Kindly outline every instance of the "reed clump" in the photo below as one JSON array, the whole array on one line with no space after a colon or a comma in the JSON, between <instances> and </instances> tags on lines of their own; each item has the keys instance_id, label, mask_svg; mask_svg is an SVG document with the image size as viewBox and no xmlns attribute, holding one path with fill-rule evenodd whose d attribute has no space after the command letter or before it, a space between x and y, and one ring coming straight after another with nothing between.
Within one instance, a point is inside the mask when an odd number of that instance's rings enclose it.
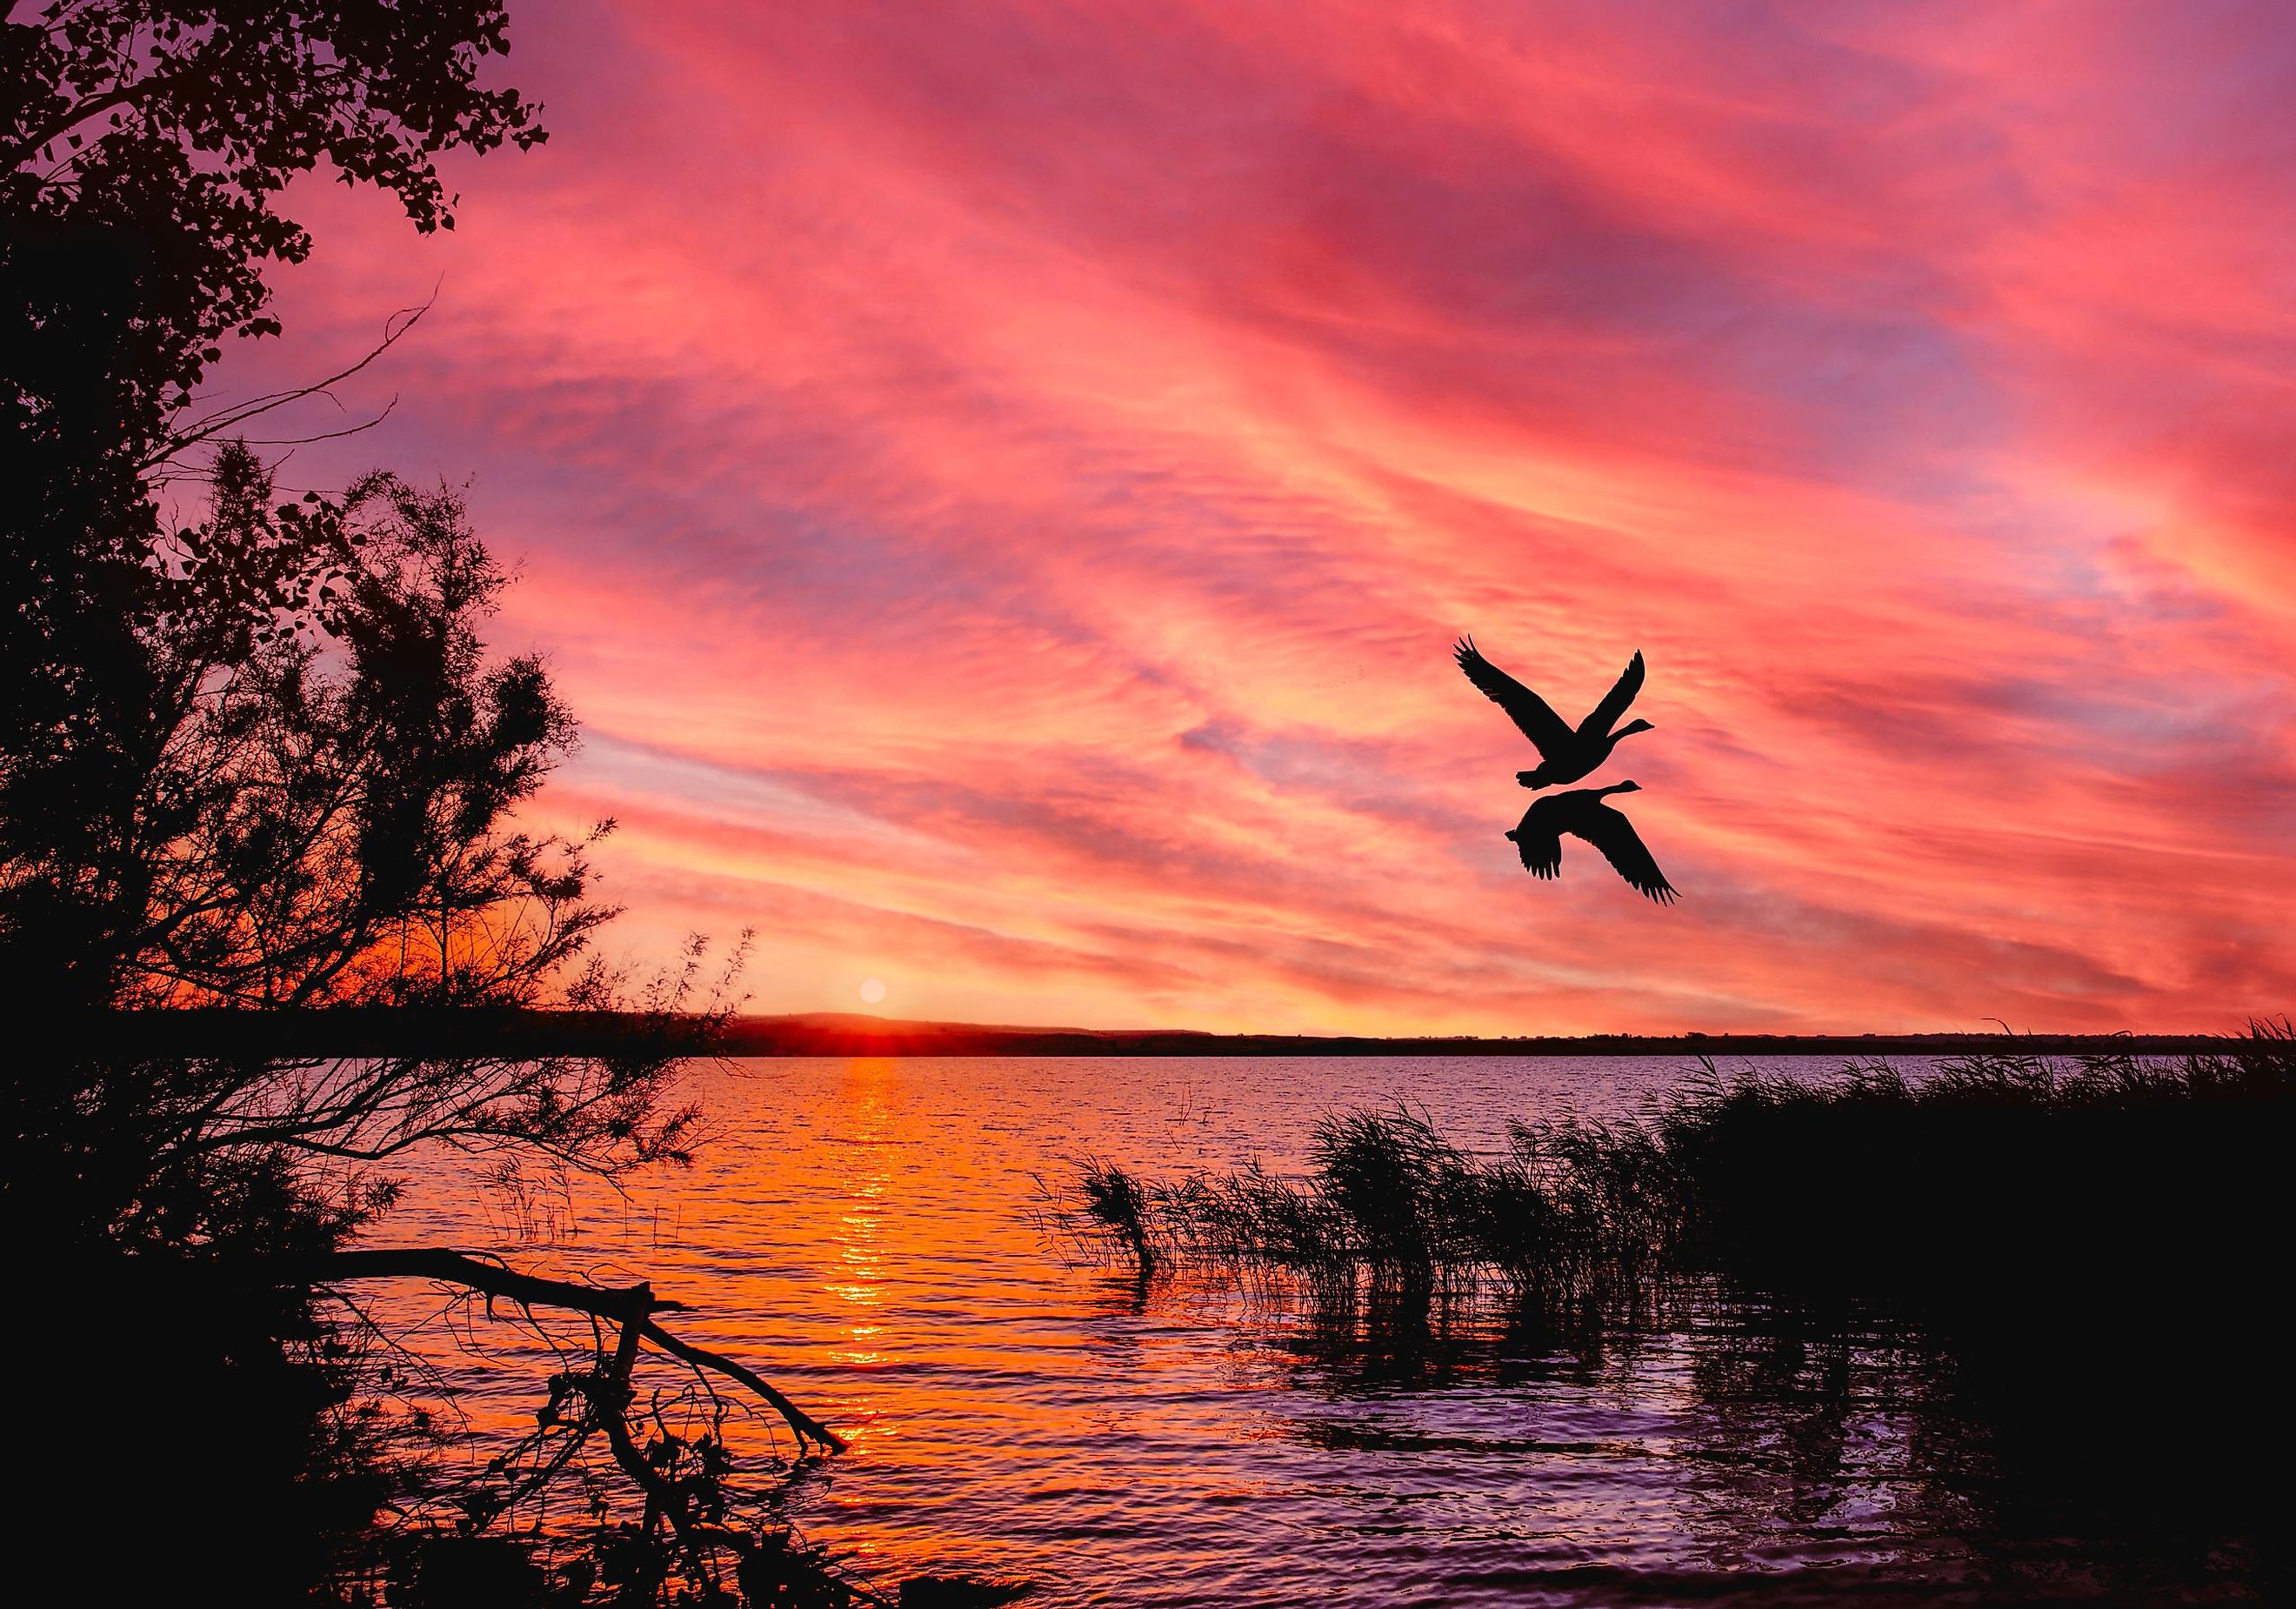
<instances>
[{"instance_id":1,"label":"reed clump","mask_svg":"<svg viewBox=\"0 0 2296 1609\"><path fill-rule=\"evenodd\" d=\"M1855 1063L1816 1080L1702 1067L1683 1088L1633 1119L1516 1121L1496 1153L1470 1153L1407 1107L1335 1113L1316 1129L1303 1177L1282 1178L1258 1167L1156 1181L1099 1162L1086 1173L1072 1218L1147 1271L1193 1262L1300 1279L1317 1287L1434 1293L1490 1287L1552 1312L1604 1314L1646 1308L1683 1280L1802 1300L1873 1302L1962 1329L2009 1334L2032 1323L2099 1320L2130 1336L2204 1308L2216 1326L2261 1312L2265 1271L2285 1252L2284 1167L2296 1130L2296 1030L2285 1020L2255 1022L2218 1053L2164 1060L2110 1054L2060 1058L1995 1052L1958 1056L1920 1076L1887 1063Z\"/></svg>"},{"instance_id":2,"label":"reed clump","mask_svg":"<svg viewBox=\"0 0 2296 1609\"><path fill-rule=\"evenodd\" d=\"M1186 1264L1301 1281L1325 1295L1360 1289L1398 1296L1451 1296L1496 1290L1543 1309L1592 1311L1647 1298L1670 1267L1677 1236L1677 1191L1654 1131L1641 1124L1513 1123L1503 1154L1473 1155L1439 1133L1423 1115L1403 1106L1331 1115L1314 1131L1306 1178L1282 1178L1259 1166L1167 1180L1146 1179L1103 1160L1087 1164L1065 1205L1067 1221L1146 1274Z\"/></svg>"}]
</instances>

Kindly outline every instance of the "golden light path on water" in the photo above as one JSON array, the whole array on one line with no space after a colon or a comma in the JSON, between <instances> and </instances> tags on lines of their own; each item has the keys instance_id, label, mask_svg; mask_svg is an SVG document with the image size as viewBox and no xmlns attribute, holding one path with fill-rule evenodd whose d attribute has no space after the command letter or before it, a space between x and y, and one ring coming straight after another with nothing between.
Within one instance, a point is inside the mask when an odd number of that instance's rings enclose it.
<instances>
[{"instance_id":1,"label":"golden light path on water","mask_svg":"<svg viewBox=\"0 0 2296 1609\"><path fill-rule=\"evenodd\" d=\"M848 1176L846 1210L837 1216L838 1232L833 1238L843 1279L826 1287L828 1293L846 1307L850 1346L833 1355L849 1369L870 1369L886 1361L873 1343L884 1332L883 1325L874 1321L881 1307L884 1264L878 1243L884 1196L892 1178L873 1153L887 1143L884 1084L891 1071L882 1061L860 1060L849 1063L840 1104L853 1114L855 1131L853 1141L861 1159ZM857 1426L850 1439L858 1444L874 1436L878 1426Z\"/></svg>"},{"instance_id":2,"label":"golden light path on water","mask_svg":"<svg viewBox=\"0 0 2296 1609\"><path fill-rule=\"evenodd\" d=\"M1847 1414L1826 1479L1813 1483L1768 1423L1715 1390L1711 1368L1678 1341L1659 1336L1568 1356L1458 1321L1464 1350L1409 1337L1332 1347L1309 1318L1184 1279L1143 1289L1126 1272L1079 1263L1045 1223L1040 1189L1096 1155L1168 1176L1259 1162L1295 1168L1312 1124L1325 1112L1406 1100L1464 1143L1495 1144L1510 1115L1621 1112L1685 1073L1683 1063L1629 1059L746 1061L696 1081L716 1130L692 1170L642 1181L626 1200L594 1186L565 1189L547 1211L514 1211L449 1170L422 1173L378 1241L496 1250L523 1268L615 1284L643 1278L690 1309L668 1320L685 1336L752 1365L852 1442L806 1490L801 1523L871 1580L955 1567L1038 1580L1046 1604L1511 1603L1588 1570L1676 1573L1898 1561L1939 1569L1958 1551L1903 1476L1907 1433L1877 1396ZM554 1361L503 1313L471 1309L463 1350L434 1329L428 1344L451 1373L462 1412L496 1435L529 1427ZM403 1323L436 1309L435 1295L387 1293L381 1309ZM735 1433L737 1452L770 1452L773 1427L758 1420ZM1895 1367L1879 1352L1852 1369Z\"/></svg>"}]
</instances>

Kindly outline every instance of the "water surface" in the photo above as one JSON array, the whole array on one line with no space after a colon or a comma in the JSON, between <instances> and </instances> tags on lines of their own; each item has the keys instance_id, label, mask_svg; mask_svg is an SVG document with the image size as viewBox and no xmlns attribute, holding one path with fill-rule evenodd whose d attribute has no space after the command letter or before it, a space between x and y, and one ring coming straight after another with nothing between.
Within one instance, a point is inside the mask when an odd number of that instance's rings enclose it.
<instances>
[{"instance_id":1,"label":"water surface","mask_svg":"<svg viewBox=\"0 0 2296 1609\"><path fill-rule=\"evenodd\" d=\"M693 1170L645 1180L624 1201L593 1186L541 1193L521 1204L444 1175L421 1180L386 1238L499 1249L524 1268L624 1283L642 1277L692 1307L675 1327L758 1368L852 1441L804 1497L803 1526L877 1580L925 1568L986 1570L1043 1581L1046 1605L1656 1603L1753 1594L1804 1603L1980 1588L2085 1571L2099 1539L2046 1533L2006 1547L1987 1506L1983 1432L1939 1413L1941 1362L1888 1326L1848 1325L1820 1333L1738 1310L1693 1312L1660 1328L1565 1343L1478 1308L1332 1311L1183 1277L1143 1285L1125 1269L1084 1261L1046 1220L1038 1181L1064 1182L1091 1155L1161 1175L1258 1162L1294 1170L1315 1121L1330 1111L1406 1101L1469 1146L1496 1144L1510 1117L1628 1113L1691 1071L1680 1060L1472 1058L755 1060L698 1079L717 1131ZM529 1423L548 1365L512 1324L467 1312L447 1365L463 1409L484 1427Z\"/></svg>"}]
</instances>

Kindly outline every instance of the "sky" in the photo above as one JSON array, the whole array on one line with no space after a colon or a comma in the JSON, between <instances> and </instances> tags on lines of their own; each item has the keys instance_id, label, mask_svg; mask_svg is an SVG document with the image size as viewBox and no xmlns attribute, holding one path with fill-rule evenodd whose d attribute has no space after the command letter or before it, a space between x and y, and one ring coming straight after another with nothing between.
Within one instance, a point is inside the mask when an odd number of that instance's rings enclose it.
<instances>
[{"instance_id":1,"label":"sky","mask_svg":"<svg viewBox=\"0 0 2296 1609\"><path fill-rule=\"evenodd\" d=\"M606 4L513 5L509 81L544 103L546 146L448 162L459 227L418 238L389 200L314 179L288 198L318 249L275 277L287 336L233 352L225 390L313 378L369 345L392 310L437 296L418 331L341 395L349 413L398 400L378 429L295 452L282 482L336 485L369 464L465 485L478 525L518 568L494 640L545 653L586 740L529 813L542 825L619 821L595 858L622 916L605 948L643 968L671 959L682 934L756 932L746 1008L1061 1024L1381 1032L2228 1029L2296 1006L2296 24L2280 4ZM1683 899L1654 906L1570 840L1559 882L1530 879L1507 841L1534 752L1450 661L1460 633L1576 720L1641 650L1649 721L1594 781L1637 780L1630 816Z\"/></svg>"}]
</instances>

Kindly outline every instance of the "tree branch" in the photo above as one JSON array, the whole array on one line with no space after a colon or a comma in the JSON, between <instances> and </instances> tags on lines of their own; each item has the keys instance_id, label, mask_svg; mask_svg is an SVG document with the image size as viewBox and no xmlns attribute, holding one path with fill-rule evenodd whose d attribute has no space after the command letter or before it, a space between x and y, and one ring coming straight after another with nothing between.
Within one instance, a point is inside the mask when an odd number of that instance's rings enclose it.
<instances>
[{"instance_id":1,"label":"tree branch","mask_svg":"<svg viewBox=\"0 0 2296 1609\"><path fill-rule=\"evenodd\" d=\"M431 297L417 308L399 309L386 324L384 338L357 361L331 375L305 386L264 394L245 403L226 407L190 423L162 439L138 467L148 472L194 445L224 433L250 419L272 412L308 397L326 393L331 387L360 373L401 341L435 305L438 292L435 288Z\"/></svg>"},{"instance_id":2,"label":"tree branch","mask_svg":"<svg viewBox=\"0 0 2296 1609\"><path fill-rule=\"evenodd\" d=\"M607 1318L636 1330L660 1350L698 1369L717 1373L739 1383L772 1407L791 1428L801 1451L809 1441L833 1453L847 1450L848 1442L796 1406L788 1397L743 1365L674 1336L652 1319L656 1312L685 1310L684 1303L656 1297L645 1283L626 1287L605 1287L543 1278L446 1248L343 1250L308 1261L303 1279L315 1285L362 1278L418 1277L457 1285L529 1306L551 1306Z\"/></svg>"},{"instance_id":3,"label":"tree branch","mask_svg":"<svg viewBox=\"0 0 2296 1609\"><path fill-rule=\"evenodd\" d=\"M17 140L0 149L0 164L12 169L90 119L115 107L144 101L195 78L206 76L204 62L197 64L202 70L193 70L192 63L174 72L159 73L83 99Z\"/></svg>"},{"instance_id":4,"label":"tree branch","mask_svg":"<svg viewBox=\"0 0 2296 1609\"><path fill-rule=\"evenodd\" d=\"M808 1437L831 1452L843 1452L849 1445L840 1437L803 1412L782 1392L741 1364L687 1342L669 1334L649 1318L639 1322L643 1334L663 1350L699 1368L718 1372L746 1387L777 1410L798 1437L800 1450Z\"/></svg>"},{"instance_id":5,"label":"tree branch","mask_svg":"<svg viewBox=\"0 0 2296 1609\"><path fill-rule=\"evenodd\" d=\"M621 1323L642 1320L656 1310L685 1310L683 1303L654 1297L648 1285L609 1287L543 1278L447 1248L398 1248L337 1251L309 1262L308 1284L328 1284L341 1280L382 1277L419 1277L455 1284L529 1306L549 1306L593 1314Z\"/></svg>"}]
</instances>

